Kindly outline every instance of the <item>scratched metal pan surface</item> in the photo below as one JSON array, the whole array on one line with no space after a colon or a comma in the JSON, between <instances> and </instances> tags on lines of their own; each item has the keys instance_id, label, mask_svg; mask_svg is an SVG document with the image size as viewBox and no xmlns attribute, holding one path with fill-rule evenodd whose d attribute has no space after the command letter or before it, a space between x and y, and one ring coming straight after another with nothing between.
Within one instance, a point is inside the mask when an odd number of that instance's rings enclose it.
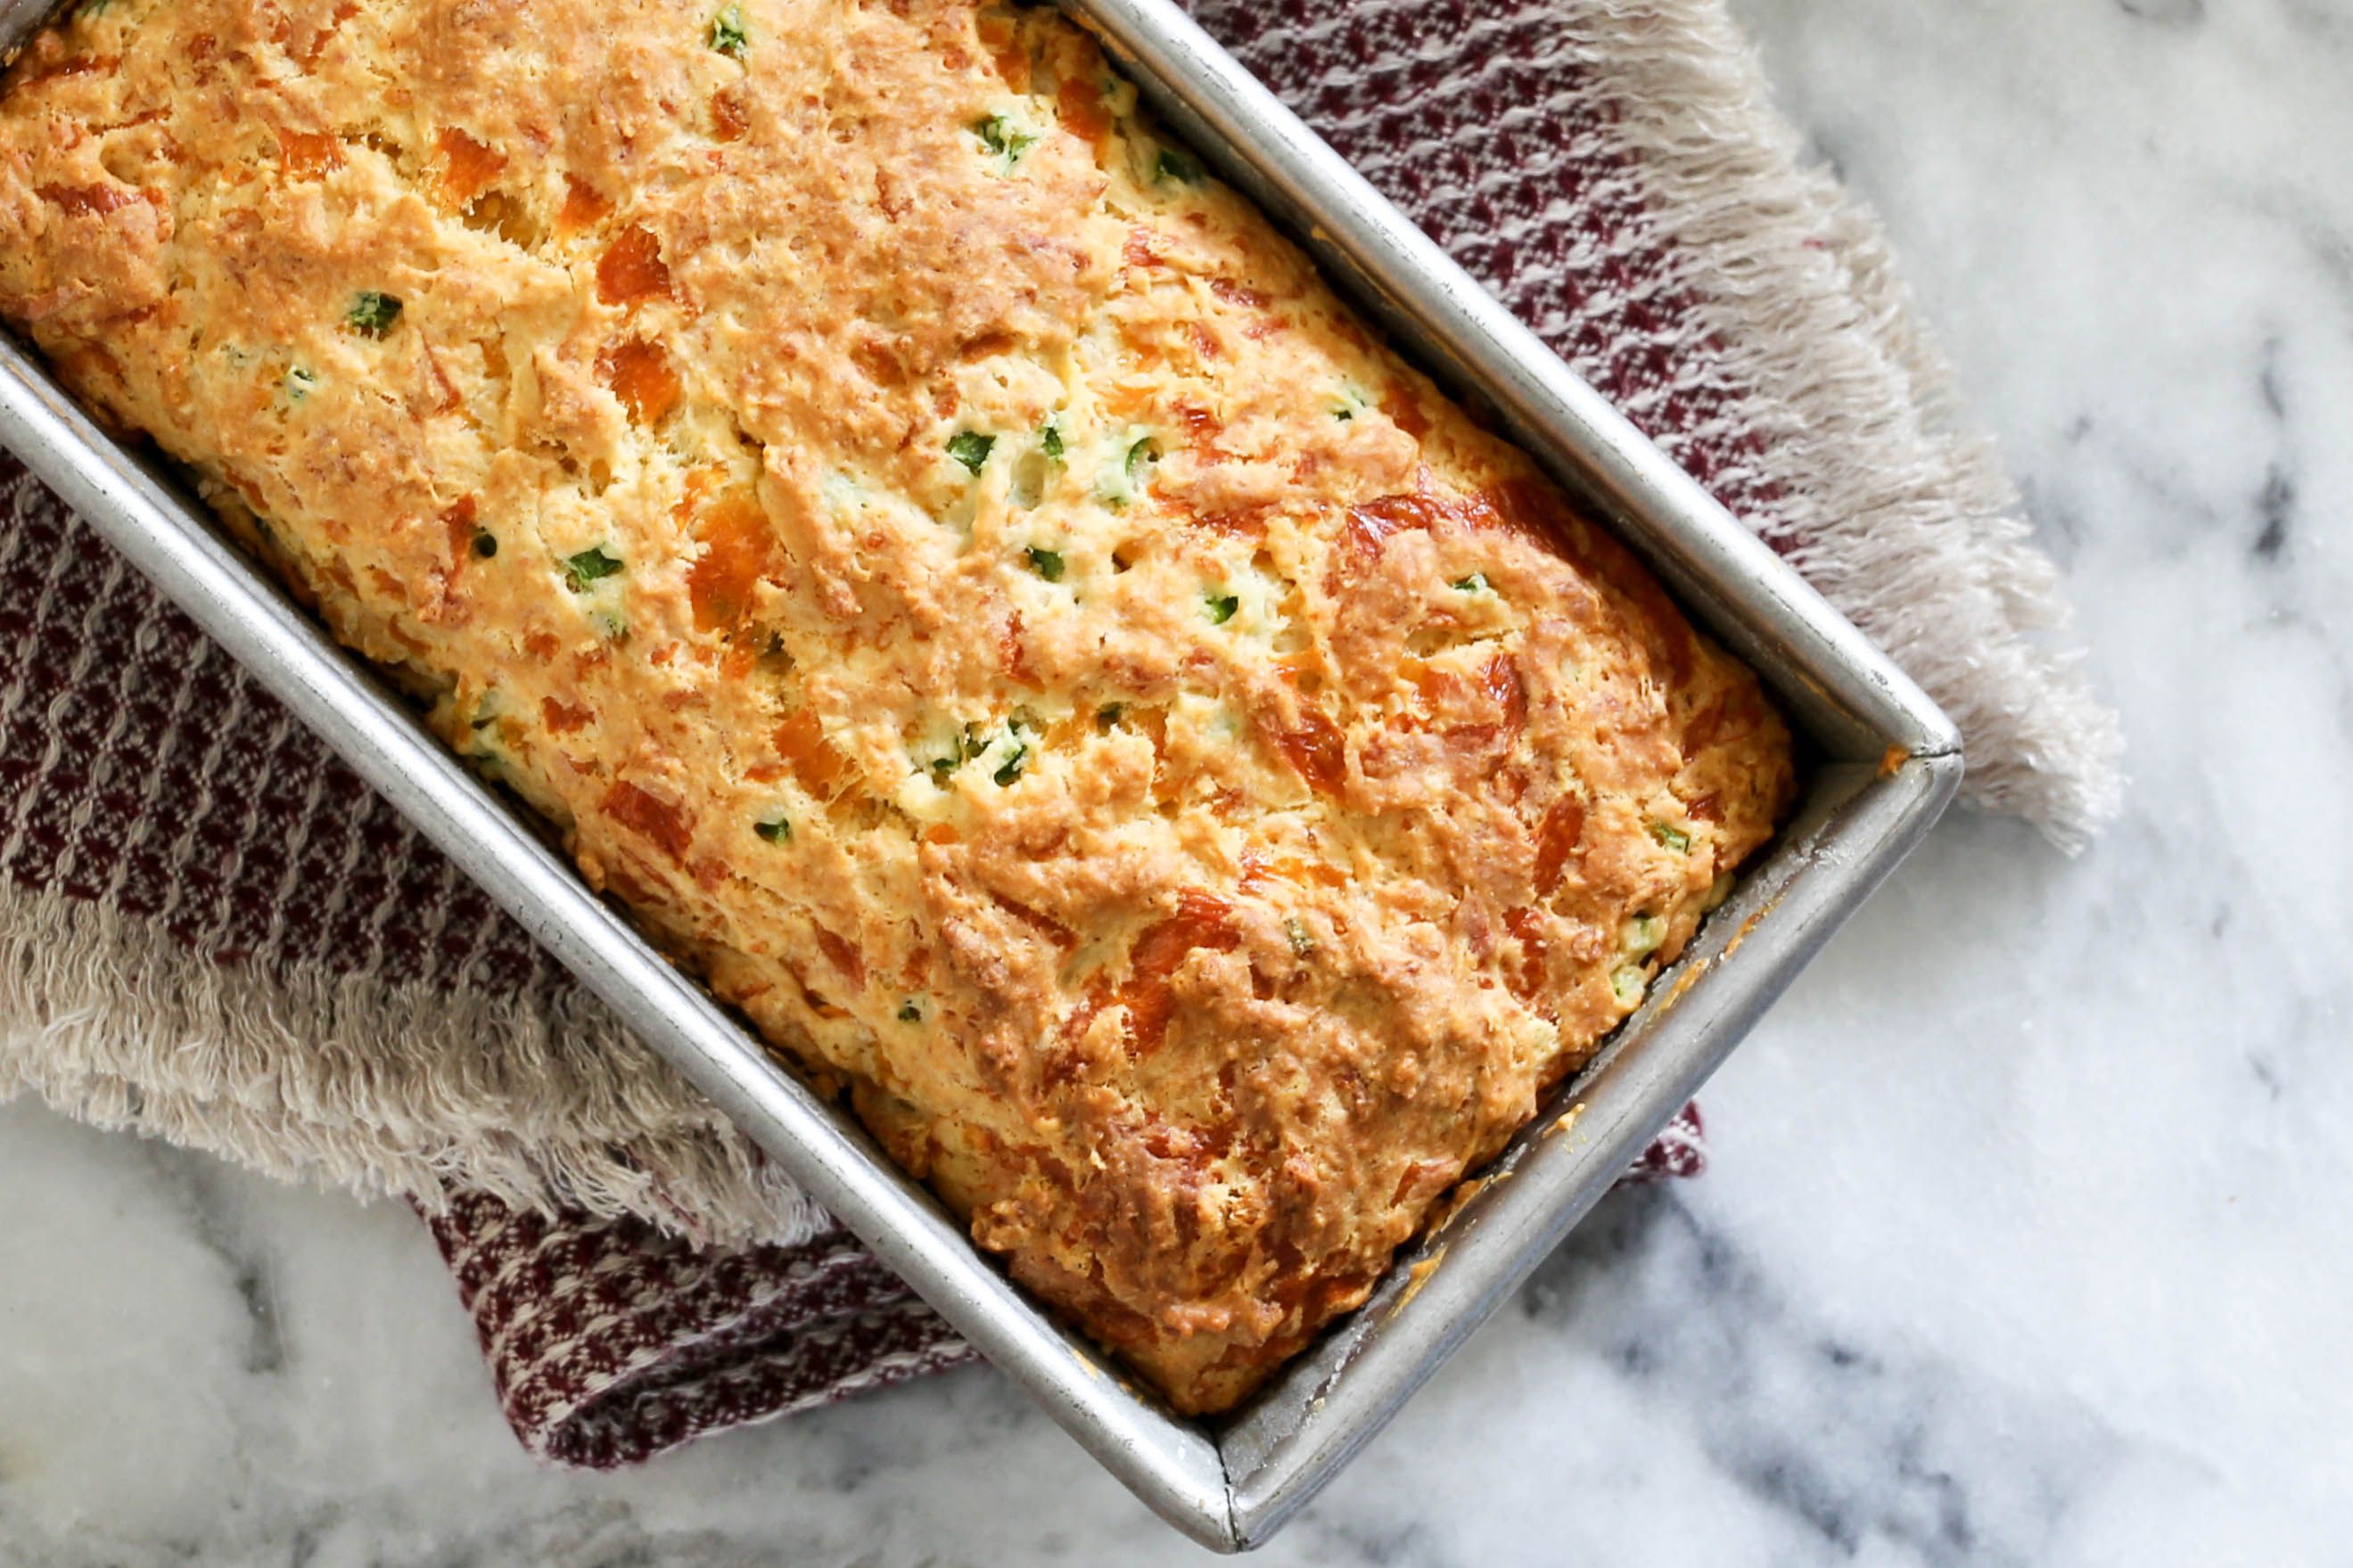
<instances>
[{"instance_id":1,"label":"scratched metal pan surface","mask_svg":"<svg viewBox=\"0 0 2353 1568\"><path fill-rule=\"evenodd\" d=\"M1228 178L1254 195L1428 371L1496 420L1660 570L1693 616L1758 669L1813 746L1807 795L1797 816L1593 1066L1567 1085L1440 1228L1402 1255L1371 1301L1310 1348L1241 1410L1214 1422L1180 1420L1005 1278L925 1191L898 1172L844 1110L816 1095L588 889L524 816L451 757L398 699L222 537L172 475L100 431L16 341L0 336L0 438L788 1170L1142 1500L1197 1542L1228 1552L1259 1545L1324 1485L1573 1226L1812 955L1930 826L1957 789L1962 767L1957 733L1932 703L1802 582L1434 247L1167 0L1065 0L1155 106ZM18 42L49 8L47 0L0 0L0 51Z\"/></svg>"}]
</instances>

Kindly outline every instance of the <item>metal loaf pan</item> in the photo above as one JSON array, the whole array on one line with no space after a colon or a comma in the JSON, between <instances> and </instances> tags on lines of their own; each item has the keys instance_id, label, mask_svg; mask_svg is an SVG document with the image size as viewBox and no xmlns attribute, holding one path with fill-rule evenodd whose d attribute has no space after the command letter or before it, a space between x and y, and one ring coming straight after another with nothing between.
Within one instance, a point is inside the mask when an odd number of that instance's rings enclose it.
<instances>
[{"instance_id":1,"label":"metal loaf pan","mask_svg":"<svg viewBox=\"0 0 2353 1568\"><path fill-rule=\"evenodd\" d=\"M1963 768L1955 728L1914 685L1166 0L1065 0L1162 114L1233 183L1251 194L1439 380L1486 409L1659 570L1693 616L1760 671L1814 748L1802 809L1594 1065L1566 1086L1438 1231L1402 1254L1371 1302L1332 1330L1239 1413L1213 1422L1180 1420L1003 1276L924 1190L898 1173L846 1112L818 1097L587 888L508 804L454 760L401 702L234 549L172 479L102 433L14 341L0 338L0 437L487 889L1140 1498L1196 1541L1227 1552L1261 1544L1327 1481L1594 1204L1809 959L1929 827L1956 790ZM0 0L0 47L22 38L47 0Z\"/></svg>"}]
</instances>

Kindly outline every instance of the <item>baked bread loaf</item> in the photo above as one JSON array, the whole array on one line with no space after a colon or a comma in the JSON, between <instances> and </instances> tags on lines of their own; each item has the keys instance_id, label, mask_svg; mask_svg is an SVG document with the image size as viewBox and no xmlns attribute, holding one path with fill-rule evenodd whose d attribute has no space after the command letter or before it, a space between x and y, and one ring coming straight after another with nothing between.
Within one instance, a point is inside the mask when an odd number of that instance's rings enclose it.
<instances>
[{"instance_id":1,"label":"baked bread loaf","mask_svg":"<svg viewBox=\"0 0 2353 1568\"><path fill-rule=\"evenodd\" d=\"M402 674L441 734L559 826L586 875L855 1110L1023 1281L1117 1350L1187 1413L1226 1408L1372 1286L1395 1250L1633 1006L1791 797L1788 734L1750 675L1698 636L1627 553L1381 345L1256 212L1155 131L1085 36L1051 11L941 0L90 0L15 63L0 103L0 308L105 417L153 438L348 644Z\"/></svg>"}]
</instances>

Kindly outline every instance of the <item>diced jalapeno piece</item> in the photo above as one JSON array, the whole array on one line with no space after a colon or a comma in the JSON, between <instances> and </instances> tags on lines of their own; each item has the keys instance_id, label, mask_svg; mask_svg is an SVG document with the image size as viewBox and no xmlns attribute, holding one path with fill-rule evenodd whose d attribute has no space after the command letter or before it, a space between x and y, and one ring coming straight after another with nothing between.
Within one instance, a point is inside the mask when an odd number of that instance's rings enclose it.
<instances>
[{"instance_id":1,"label":"diced jalapeno piece","mask_svg":"<svg viewBox=\"0 0 2353 1568\"><path fill-rule=\"evenodd\" d=\"M976 723L966 723L949 755L936 758L924 765L935 786L945 791L954 775L965 763L976 759L988 750L991 741L982 726Z\"/></svg>"},{"instance_id":2,"label":"diced jalapeno piece","mask_svg":"<svg viewBox=\"0 0 2353 1568\"><path fill-rule=\"evenodd\" d=\"M1644 912L1636 915L1627 921L1621 933L1621 949L1628 958L1634 960L1645 959L1663 943L1667 929L1666 921L1654 914Z\"/></svg>"},{"instance_id":3,"label":"diced jalapeno piece","mask_svg":"<svg viewBox=\"0 0 2353 1568\"><path fill-rule=\"evenodd\" d=\"M1008 786L1023 775L1033 752L1033 742L1039 738L1024 710L1017 711L1000 732L985 732L977 726L967 726L966 758L995 756L997 760L991 776L998 786Z\"/></svg>"},{"instance_id":4,"label":"diced jalapeno piece","mask_svg":"<svg viewBox=\"0 0 2353 1568\"><path fill-rule=\"evenodd\" d=\"M1039 577L1050 583L1059 583L1065 574L1065 563L1063 556L1056 552L1037 547L1029 547L1025 553L1030 567Z\"/></svg>"},{"instance_id":5,"label":"diced jalapeno piece","mask_svg":"<svg viewBox=\"0 0 2353 1568\"><path fill-rule=\"evenodd\" d=\"M758 837L771 844L784 844L792 838L792 826L790 820L782 816L772 820L755 824L754 830Z\"/></svg>"},{"instance_id":6,"label":"diced jalapeno piece","mask_svg":"<svg viewBox=\"0 0 2353 1568\"><path fill-rule=\"evenodd\" d=\"M711 22L707 41L712 49L741 59L748 50L749 37L740 5L731 4L719 11Z\"/></svg>"},{"instance_id":7,"label":"diced jalapeno piece","mask_svg":"<svg viewBox=\"0 0 2353 1568\"><path fill-rule=\"evenodd\" d=\"M976 476L987 461L996 441L995 436L971 431L958 432L948 441L946 448L951 458Z\"/></svg>"},{"instance_id":8,"label":"diced jalapeno piece","mask_svg":"<svg viewBox=\"0 0 2353 1568\"><path fill-rule=\"evenodd\" d=\"M346 315L346 324L354 331L373 339L381 339L389 333L402 314L403 305L399 298L376 290L364 290L355 295Z\"/></svg>"},{"instance_id":9,"label":"diced jalapeno piece","mask_svg":"<svg viewBox=\"0 0 2353 1568\"><path fill-rule=\"evenodd\" d=\"M1059 460L1063 458L1065 450L1063 437L1057 423L1050 422L1040 428L1039 437L1040 448L1049 458Z\"/></svg>"},{"instance_id":10,"label":"diced jalapeno piece","mask_svg":"<svg viewBox=\"0 0 2353 1568\"><path fill-rule=\"evenodd\" d=\"M1453 590L1467 594L1476 594L1488 591L1490 585L1482 573L1474 573L1451 584Z\"/></svg>"},{"instance_id":11,"label":"diced jalapeno piece","mask_svg":"<svg viewBox=\"0 0 2353 1568\"><path fill-rule=\"evenodd\" d=\"M1670 824L1656 822L1650 826L1651 836L1662 847L1681 854L1689 854L1692 843L1690 834Z\"/></svg>"},{"instance_id":12,"label":"diced jalapeno piece","mask_svg":"<svg viewBox=\"0 0 2353 1568\"><path fill-rule=\"evenodd\" d=\"M1206 609L1212 625L1224 625L1236 614L1239 608L1239 595L1212 594L1205 597Z\"/></svg>"},{"instance_id":13,"label":"diced jalapeno piece","mask_svg":"<svg viewBox=\"0 0 2353 1568\"><path fill-rule=\"evenodd\" d=\"M566 586L575 593L584 592L588 584L621 572L624 563L618 559L608 554L600 547L596 547L565 559Z\"/></svg>"},{"instance_id":14,"label":"diced jalapeno piece","mask_svg":"<svg viewBox=\"0 0 2353 1568\"><path fill-rule=\"evenodd\" d=\"M1097 499L1112 509L1119 510L1135 500L1140 489L1140 468L1162 456L1155 438L1132 428L1121 438L1126 442L1116 467L1105 466L1095 475L1094 489Z\"/></svg>"},{"instance_id":15,"label":"diced jalapeno piece","mask_svg":"<svg viewBox=\"0 0 2353 1568\"><path fill-rule=\"evenodd\" d=\"M1154 168L1155 178L1158 183L1198 184L1203 178L1203 171L1199 163L1187 154L1176 149L1164 147L1159 151Z\"/></svg>"},{"instance_id":16,"label":"diced jalapeno piece","mask_svg":"<svg viewBox=\"0 0 2353 1568\"><path fill-rule=\"evenodd\" d=\"M919 1023L923 1021L923 1016L920 1004L913 998L903 1001L896 1014L900 1022Z\"/></svg>"},{"instance_id":17,"label":"diced jalapeno piece","mask_svg":"<svg viewBox=\"0 0 2353 1568\"><path fill-rule=\"evenodd\" d=\"M990 152L1007 160L1008 165L1018 161L1023 153L1038 140L1003 115L991 115L976 122L971 128L974 133Z\"/></svg>"}]
</instances>

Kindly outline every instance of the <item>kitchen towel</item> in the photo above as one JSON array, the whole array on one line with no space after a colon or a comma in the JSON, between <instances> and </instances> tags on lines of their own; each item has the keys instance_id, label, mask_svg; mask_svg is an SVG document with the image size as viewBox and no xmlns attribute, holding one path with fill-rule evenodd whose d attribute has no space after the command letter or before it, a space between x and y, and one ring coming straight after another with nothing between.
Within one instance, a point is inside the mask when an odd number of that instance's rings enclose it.
<instances>
[{"instance_id":1,"label":"kitchen towel","mask_svg":"<svg viewBox=\"0 0 2353 1568\"><path fill-rule=\"evenodd\" d=\"M974 1352L897 1278L844 1232L832 1228L798 1244L703 1248L630 1215L607 1219L518 1210L483 1194L462 1194L427 1221L475 1325L503 1414L527 1450L547 1460L596 1469L631 1465L711 1431L779 1416L973 1360ZM1626 1173L1628 1184L1697 1175L1704 1168L1704 1127L1697 1106L1687 1106Z\"/></svg>"},{"instance_id":2,"label":"kitchen towel","mask_svg":"<svg viewBox=\"0 0 2353 1568\"><path fill-rule=\"evenodd\" d=\"M783 1176L69 514L11 464L0 479L0 1096L30 1091L70 1115L217 1152L273 1174L406 1195L428 1215L477 1320L507 1408L535 1451L578 1462L621 1462L692 1434L940 1365L964 1352ZM1874 224L1803 159L1721 0L1203 0L1198 16L1297 110L1922 682L1966 732L1972 802L2024 816L2072 847L2114 810L2119 732L2075 669L2054 579L1989 447L1957 418L1946 368L1914 321Z\"/></svg>"}]
</instances>

